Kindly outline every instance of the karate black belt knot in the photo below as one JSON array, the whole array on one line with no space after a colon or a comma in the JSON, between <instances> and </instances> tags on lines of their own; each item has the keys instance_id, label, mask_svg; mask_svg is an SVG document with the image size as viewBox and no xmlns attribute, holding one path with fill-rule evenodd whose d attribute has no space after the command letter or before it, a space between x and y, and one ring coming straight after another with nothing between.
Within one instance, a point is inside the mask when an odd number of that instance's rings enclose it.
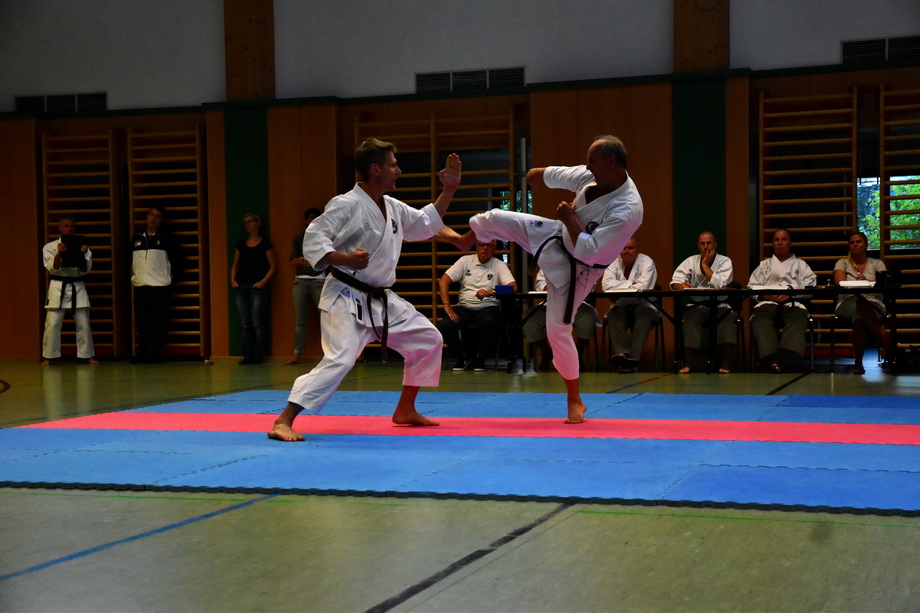
<instances>
[{"instance_id":1,"label":"karate black belt knot","mask_svg":"<svg viewBox=\"0 0 920 613\"><path fill-rule=\"evenodd\" d=\"M76 305L77 293L75 283L79 278L55 275L51 275L52 280L60 281L62 284L59 300L59 304L57 308L61 309L65 308L63 303L67 288L69 285L71 288L71 303L69 309L72 313L76 310Z\"/></svg>"},{"instance_id":2,"label":"karate black belt knot","mask_svg":"<svg viewBox=\"0 0 920 613\"><path fill-rule=\"evenodd\" d=\"M387 350L387 342L389 321L388 318L388 302L386 290L391 288L376 288L355 278L354 276L336 268L330 267L331 273L335 278L351 287L367 294L367 309L371 325L381 344L381 357L382 361L386 362L388 357ZM375 324L371 302L374 299L381 300L383 307L383 321L379 332Z\"/></svg>"},{"instance_id":3,"label":"karate black belt knot","mask_svg":"<svg viewBox=\"0 0 920 613\"><path fill-rule=\"evenodd\" d=\"M561 235L554 235L543 242L534 255L534 262L539 263L539 258L542 251L551 241L559 241L561 249L569 259L570 271L570 285L567 297L565 313L564 314L563 323L571 325L574 308L574 300L576 283L576 264L582 264L583 266L600 269L604 269L608 266L598 264L592 265L582 262L574 257L567 249Z\"/></svg>"}]
</instances>

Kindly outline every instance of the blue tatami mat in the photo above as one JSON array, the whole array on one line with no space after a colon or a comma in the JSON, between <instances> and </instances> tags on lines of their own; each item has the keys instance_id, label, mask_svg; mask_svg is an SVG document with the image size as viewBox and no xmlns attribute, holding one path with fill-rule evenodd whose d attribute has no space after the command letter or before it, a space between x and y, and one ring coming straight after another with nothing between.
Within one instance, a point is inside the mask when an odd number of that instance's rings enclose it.
<instances>
[{"instance_id":1,"label":"blue tatami mat","mask_svg":"<svg viewBox=\"0 0 920 613\"><path fill-rule=\"evenodd\" d=\"M63 487L400 496L424 496L770 508L920 514L920 445L769 442L624 438L571 438L503 436L425 436L401 431L401 435L309 434L310 415L303 415L295 426L306 433L307 442L286 444L270 440L262 433L244 432L17 428L0 430L0 485L18 487ZM585 394L589 419L686 420L701 422L733 421L920 424L920 412L902 398L835 397L831 403L814 396L705 396L653 394ZM563 418L564 398L559 394L427 393L419 394L418 410L442 420L459 417ZM265 415L267 426L286 400L286 391L261 390L136 409L130 412L237 414ZM390 417L398 392L338 392L323 412L330 415Z\"/></svg>"}]
</instances>

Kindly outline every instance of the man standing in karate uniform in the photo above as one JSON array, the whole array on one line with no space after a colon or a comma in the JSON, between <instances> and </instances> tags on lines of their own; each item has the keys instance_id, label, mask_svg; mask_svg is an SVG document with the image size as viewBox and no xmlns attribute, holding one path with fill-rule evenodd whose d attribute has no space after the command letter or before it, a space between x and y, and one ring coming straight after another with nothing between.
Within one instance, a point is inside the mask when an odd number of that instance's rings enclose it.
<instances>
[{"instance_id":1,"label":"man standing in karate uniform","mask_svg":"<svg viewBox=\"0 0 920 613\"><path fill-rule=\"evenodd\" d=\"M376 139L366 139L356 150L354 163L360 180L350 192L333 198L326 206L323 214L311 223L304 236L304 257L314 269L332 268L325 282L319 305L324 357L312 370L295 381L286 406L267 436L282 441L301 441L305 438L293 430L293 420L303 410L318 414L368 343L379 339L385 360L387 345L397 350L405 359L402 393L392 417L395 424L434 426L439 424L417 412L414 401L421 386L436 387L439 382L443 339L437 328L412 305L388 289L395 283L395 272L403 240L418 241L429 239L444 227L442 218L460 184L462 163L456 153L448 156L445 169L438 173L444 189L435 202L418 210L385 194L395 189L397 179L401 173L395 156L396 146Z\"/></svg>"}]
</instances>

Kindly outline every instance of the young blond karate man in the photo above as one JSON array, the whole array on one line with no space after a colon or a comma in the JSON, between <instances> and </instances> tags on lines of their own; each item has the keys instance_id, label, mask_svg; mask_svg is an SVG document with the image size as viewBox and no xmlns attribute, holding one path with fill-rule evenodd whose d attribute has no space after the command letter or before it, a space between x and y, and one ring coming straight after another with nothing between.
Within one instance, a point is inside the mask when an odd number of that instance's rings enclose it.
<instances>
[{"instance_id":1,"label":"young blond karate man","mask_svg":"<svg viewBox=\"0 0 920 613\"><path fill-rule=\"evenodd\" d=\"M444 189L435 202L418 210L385 194L394 189L401 172L397 164L395 145L376 139L366 139L355 151L355 166L360 179L350 192L333 198L326 206L323 214L311 223L304 235L304 257L314 269L333 268L326 278L319 305L324 357L310 372L296 379L286 406L267 435L281 441L301 441L305 438L293 430L294 418L304 410L319 413L369 342L380 339L384 354L388 345L399 351L405 361L402 393L392 417L393 423L422 426L438 426L437 422L418 413L414 402L421 386L438 386L443 339L438 329L411 304L388 289L395 281L395 271L403 240L416 241L429 239L444 227L442 219L461 181L461 161L455 153L448 156L445 168L438 173Z\"/></svg>"}]
</instances>

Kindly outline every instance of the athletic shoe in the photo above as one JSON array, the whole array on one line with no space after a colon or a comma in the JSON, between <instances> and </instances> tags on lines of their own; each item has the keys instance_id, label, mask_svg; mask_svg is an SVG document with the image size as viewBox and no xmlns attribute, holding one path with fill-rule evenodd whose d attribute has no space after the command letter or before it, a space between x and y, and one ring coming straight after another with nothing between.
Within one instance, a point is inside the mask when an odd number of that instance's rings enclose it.
<instances>
[{"instance_id":1,"label":"athletic shoe","mask_svg":"<svg viewBox=\"0 0 920 613\"><path fill-rule=\"evenodd\" d=\"M473 370L476 372L481 372L485 371L485 366L484 359L479 358L474 361L473 366Z\"/></svg>"},{"instance_id":2,"label":"athletic shoe","mask_svg":"<svg viewBox=\"0 0 920 613\"><path fill-rule=\"evenodd\" d=\"M466 370L469 365L469 363L462 359L459 359L455 364L452 370L457 372Z\"/></svg>"}]
</instances>

